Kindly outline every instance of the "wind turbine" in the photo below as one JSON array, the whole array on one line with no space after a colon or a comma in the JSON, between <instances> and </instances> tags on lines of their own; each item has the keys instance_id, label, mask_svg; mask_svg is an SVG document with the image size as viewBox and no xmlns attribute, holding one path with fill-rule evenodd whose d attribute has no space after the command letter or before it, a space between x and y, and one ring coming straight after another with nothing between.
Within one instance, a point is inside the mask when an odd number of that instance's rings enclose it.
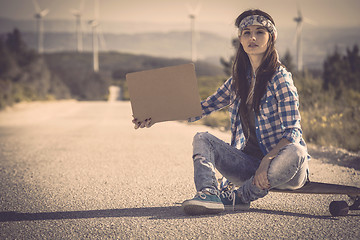
<instances>
[{"instance_id":1,"label":"wind turbine","mask_svg":"<svg viewBox=\"0 0 360 240\"><path fill-rule=\"evenodd\" d=\"M37 49L39 54L43 53L43 34L44 30L43 23L43 18L50 12L48 11L50 10L46 9L41 10L41 9L37 1L38 0L34 0L32 1L36 12L34 16L36 20L37 32Z\"/></svg>"},{"instance_id":2,"label":"wind turbine","mask_svg":"<svg viewBox=\"0 0 360 240\"><path fill-rule=\"evenodd\" d=\"M294 20L297 24L296 29L296 49L297 67L297 71L301 72L303 68L302 49L302 41L301 37L302 31L303 21L303 17L300 9L298 6L298 16L294 18Z\"/></svg>"},{"instance_id":3,"label":"wind turbine","mask_svg":"<svg viewBox=\"0 0 360 240\"><path fill-rule=\"evenodd\" d=\"M82 52L83 50L83 41L82 39L83 35L82 22L81 20L83 12L85 0L80 0L80 5L78 9L70 9L70 12L75 16L76 22L76 27L77 45L77 52Z\"/></svg>"},{"instance_id":4,"label":"wind turbine","mask_svg":"<svg viewBox=\"0 0 360 240\"><path fill-rule=\"evenodd\" d=\"M298 16L294 18L294 20L297 24L296 29L296 49L297 67L297 71L299 71L299 72L303 70L303 59L302 40L302 34L303 22L313 25L315 25L317 24L313 21L303 16L299 4L298 6Z\"/></svg>"},{"instance_id":5,"label":"wind turbine","mask_svg":"<svg viewBox=\"0 0 360 240\"><path fill-rule=\"evenodd\" d=\"M93 70L94 72L98 72L99 70L99 58L98 53L99 49L98 34L98 28L99 24L98 20L99 16L99 4L98 0L94 0L94 19L89 21L88 23L89 23L92 29L92 39L93 57Z\"/></svg>"},{"instance_id":6,"label":"wind turbine","mask_svg":"<svg viewBox=\"0 0 360 240\"><path fill-rule=\"evenodd\" d=\"M201 7L201 5L198 1L196 8L192 8L192 7L188 5L187 7L188 7L189 16L191 24L191 58L192 62L196 62L197 60L197 41L195 23L196 19Z\"/></svg>"}]
</instances>

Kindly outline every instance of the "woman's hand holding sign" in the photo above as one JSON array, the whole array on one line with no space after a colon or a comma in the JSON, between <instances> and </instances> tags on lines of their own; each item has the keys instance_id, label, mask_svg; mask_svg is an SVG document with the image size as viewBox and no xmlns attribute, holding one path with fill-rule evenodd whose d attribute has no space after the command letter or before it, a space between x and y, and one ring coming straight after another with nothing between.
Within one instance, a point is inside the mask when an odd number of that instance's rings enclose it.
<instances>
[{"instance_id":1,"label":"woman's hand holding sign","mask_svg":"<svg viewBox=\"0 0 360 240\"><path fill-rule=\"evenodd\" d=\"M139 120L135 118L131 121L136 125L134 127L135 129L142 128L146 127L147 128L151 127L151 118L146 119L143 121L137 121Z\"/></svg>"}]
</instances>

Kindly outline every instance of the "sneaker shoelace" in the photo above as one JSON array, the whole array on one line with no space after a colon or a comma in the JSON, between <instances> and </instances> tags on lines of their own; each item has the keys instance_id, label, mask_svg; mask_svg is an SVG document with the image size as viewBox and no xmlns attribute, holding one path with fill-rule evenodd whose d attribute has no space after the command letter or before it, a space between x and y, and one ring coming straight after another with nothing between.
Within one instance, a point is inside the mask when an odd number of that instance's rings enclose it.
<instances>
[{"instance_id":1,"label":"sneaker shoelace","mask_svg":"<svg viewBox=\"0 0 360 240\"><path fill-rule=\"evenodd\" d=\"M202 199L206 199L206 194L204 192L200 191L201 192L197 192L195 196L196 197L200 197Z\"/></svg>"},{"instance_id":2,"label":"sneaker shoelace","mask_svg":"<svg viewBox=\"0 0 360 240\"><path fill-rule=\"evenodd\" d=\"M231 188L231 190L226 191L223 193L222 194L223 197L229 199L229 201L232 201L233 209L234 212L235 208L235 204L236 196L236 192L233 190L235 190L235 186L233 185Z\"/></svg>"}]
</instances>

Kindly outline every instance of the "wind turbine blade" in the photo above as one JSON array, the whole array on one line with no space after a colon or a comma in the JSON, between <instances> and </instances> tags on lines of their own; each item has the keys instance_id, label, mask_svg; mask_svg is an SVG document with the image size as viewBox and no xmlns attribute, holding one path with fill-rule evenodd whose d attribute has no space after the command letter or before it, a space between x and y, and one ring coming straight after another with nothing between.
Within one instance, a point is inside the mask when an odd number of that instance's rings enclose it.
<instances>
[{"instance_id":1,"label":"wind turbine blade","mask_svg":"<svg viewBox=\"0 0 360 240\"><path fill-rule=\"evenodd\" d=\"M87 22L89 23L88 24L92 27L97 27L99 24L97 20L91 20Z\"/></svg>"},{"instance_id":2,"label":"wind turbine blade","mask_svg":"<svg viewBox=\"0 0 360 240\"><path fill-rule=\"evenodd\" d=\"M41 11L41 9L37 1L38 0L32 0L36 13L40 13Z\"/></svg>"},{"instance_id":3,"label":"wind turbine blade","mask_svg":"<svg viewBox=\"0 0 360 240\"><path fill-rule=\"evenodd\" d=\"M298 12L298 16L301 20L303 18L301 10L299 8Z\"/></svg>"},{"instance_id":4,"label":"wind turbine blade","mask_svg":"<svg viewBox=\"0 0 360 240\"><path fill-rule=\"evenodd\" d=\"M103 51L107 51L108 50L107 47L106 40L105 40L103 32L101 27L99 27L98 30L98 36L100 41L100 45L103 50Z\"/></svg>"},{"instance_id":5,"label":"wind turbine blade","mask_svg":"<svg viewBox=\"0 0 360 240\"><path fill-rule=\"evenodd\" d=\"M303 21L308 24L316 26L318 25L318 23L306 17L304 17Z\"/></svg>"},{"instance_id":6,"label":"wind turbine blade","mask_svg":"<svg viewBox=\"0 0 360 240\"><path fill-rule=\"evenodd\" d=\"M298 18L302 19L303 16L302 15L300 4L297 2L297 8L298 14Z\"/></svg>"},{"instance_id":7,"label":"wind turbine blade","mask_svg":"<svg viewBox=\"0 0 360 240\"><path fill-rule=\"evenodd\" d=\"M41 17L45 17L49 12L49 9L45 9L40 12Z\"/></svg>"}]
</instances>

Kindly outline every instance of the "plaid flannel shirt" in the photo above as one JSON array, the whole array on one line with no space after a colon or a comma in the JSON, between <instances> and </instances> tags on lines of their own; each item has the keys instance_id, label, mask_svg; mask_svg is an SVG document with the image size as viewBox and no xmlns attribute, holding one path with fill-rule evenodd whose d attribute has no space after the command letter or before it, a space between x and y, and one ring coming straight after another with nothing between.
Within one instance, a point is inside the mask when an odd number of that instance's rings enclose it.
<instances>
[{"instance_id":1,"label":"plaid flannel shirt","mask_svg":"<svg viewBox=\"0 0 360 240\"><path fill-rule=\"evenodd\" d=\"M256 133L259 145L264 155L271 151L283 137L294 143L299 143L305 146L305 143L302 137L302 132L300 124L301 117L298 109L299 105L299 101L296 87L294 86L291 74L284 67L279 66L273 77L268 84L266 93L260 103L259 114L256 114L255 121ZM201 102L203 114L199 117L189 119L190 122L198 120L216 111L228 106L231 118L231 145L241 150L245 145L245 137L241 125L239 110L240 100L232 89L233 79L229 78L216 92L205 100Z\"/></svg>"}]
</instances>

